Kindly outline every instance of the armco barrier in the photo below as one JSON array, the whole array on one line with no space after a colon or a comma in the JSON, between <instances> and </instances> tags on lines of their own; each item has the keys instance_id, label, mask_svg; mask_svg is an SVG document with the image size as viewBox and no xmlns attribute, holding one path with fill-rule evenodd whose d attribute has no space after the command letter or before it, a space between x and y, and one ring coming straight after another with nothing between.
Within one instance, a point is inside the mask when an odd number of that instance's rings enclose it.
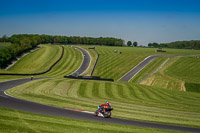
<instances>
[{"instance_id":1,"label":"armco barrier","mask_svg":"<svg viewBox=\"0 0 200 133\"><path fill-rule=\"evenodd\" d=\"M64 47L62 46L61 45L62 49L62 53L59 59L52 65L51 66L49 69L43 72L38 73L24 74L10 73L0 73L0 75L17 75L26 76L35 75L39 75L44 74L50 71L63 57L64 53Z\"/></svg>"},{"instance_id":2,"label":"armco barrier","mask_svg":"<svg viewBox=\"0 0 200 133\"><path fill-rule=\"evenodd\" d=\"M100 55L98 54L97 58L96 59L95 63L92 70L91 75L92 76L95 68Z\"/></svg>"},{"instance_id":3,"label":"armco barrier","mask_svg":"<svg viewBox=\"0 0 200 133\"><path fill-rule=\"evenodd\" d=\"M79 76L77 77L69 75L70 76L64 76L64 78L78 79L92 80L96 80L107 81L112 81L112 82L115 80L111 79L105 79L95 76Z\"/></svg>"}]
</instances>

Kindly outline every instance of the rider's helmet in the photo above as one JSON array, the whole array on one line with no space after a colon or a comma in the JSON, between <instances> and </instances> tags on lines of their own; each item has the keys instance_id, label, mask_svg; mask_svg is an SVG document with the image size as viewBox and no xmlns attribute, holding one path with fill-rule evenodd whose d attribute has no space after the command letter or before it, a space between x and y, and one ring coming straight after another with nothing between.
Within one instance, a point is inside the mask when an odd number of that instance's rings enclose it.
<instances>
[{"instance_id":1,"label":"rider's helmet","mask_svg":"<svg viewBox=\"0 0 200 133\"><path fill-rule=\"evenodd\" d=\"M108 106L112 106L111 105L107 100L106 103Z\"/></svg>"}]
</instances>

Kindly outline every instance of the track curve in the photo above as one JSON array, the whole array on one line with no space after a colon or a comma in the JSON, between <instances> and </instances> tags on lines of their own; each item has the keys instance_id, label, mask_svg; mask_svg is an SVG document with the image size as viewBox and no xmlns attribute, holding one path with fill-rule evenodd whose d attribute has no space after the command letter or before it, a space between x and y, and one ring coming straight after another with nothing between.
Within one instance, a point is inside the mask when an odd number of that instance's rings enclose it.
<instances>
[{"instance_id":1,"label":"track curve","mask_svg":"<svg viewBox=\"0 0 200 133\"><path fill-rule=\"evenodd\" d=\"M61 117L65 117L82 120L87 120L91 121L108 123L117 124L134 126L145 127L163 129L174 130L190 132L200 132L200 128L185 127L181 126L171 125L156 123L150 122L146 122L133 120L129 120L117 118L106 119L99 117L97 117L91 114L87 113L70 110L41 104L24 100L16 98L13 97L6 94L5 93L4 91L6 90L14 87L32 81L29 79L18 79L16 80L15 80L3 82L0 83L0 106L3 107L30 112L47 115L57 116ZM43 79L41 78L35 78L34 80Z\"/></svg>"},{"instance_id":2,"label":"track curve","mask_svg":"<svg viewBox=\"0 0 200 133\"><path fill-rule=\"evenodd\" d=\"M91 60L90 56L88 52L82 48L78 47L74 47L77 49L82 53L83 57L83 61L81 65L78 69L79 70L77 70L74 72L72 73L76 73L81 74L85 72L88 68L90 64Z\"/></svg>"}]
</instances>

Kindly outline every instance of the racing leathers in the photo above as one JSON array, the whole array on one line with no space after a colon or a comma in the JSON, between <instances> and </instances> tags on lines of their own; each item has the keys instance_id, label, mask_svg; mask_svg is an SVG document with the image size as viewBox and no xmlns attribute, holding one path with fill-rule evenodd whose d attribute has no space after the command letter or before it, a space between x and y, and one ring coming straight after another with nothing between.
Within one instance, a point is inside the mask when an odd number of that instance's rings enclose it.
<instances>
[{"instance_id":1,"label":"racing leathers","mask_svg":"<svg viewBox=\"0 0 200 133\"><path fill-rule=\"evenodd\" d=\"M109 107L107 106L111 107L109 103L104 103L106 104L102 104L98 107L97 114L98 116L99 114L99 112L103 112L104 110L102 109Z\"/></svg>"}]
</instances>

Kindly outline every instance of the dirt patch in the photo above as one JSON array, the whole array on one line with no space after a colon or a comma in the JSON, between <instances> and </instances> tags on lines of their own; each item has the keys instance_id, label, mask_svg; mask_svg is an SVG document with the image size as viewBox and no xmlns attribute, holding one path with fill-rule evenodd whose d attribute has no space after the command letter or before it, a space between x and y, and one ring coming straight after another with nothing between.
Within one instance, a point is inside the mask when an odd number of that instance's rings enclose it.
<instances>
[{"instance_id":1,"label":"dirt patch","mask_svg":"<svg viewBox=\"0 0 200 133\"><path fill-rule=\"evenodd\" d=\"M181 85L181 91L186 91L185 84L185 82L182 82Z\"/></svg>"},{"instance_id":2,"label":"dirt patch","mask_svg":"<svg viewBox=\"0 0 200 133\"><path fill-rule=\"evenodd\" d=\"M152 85L153 82L155 78L155 76L151 76L145 80L143 80L140 84L148 85L148 86Z\"/></svg>"}]
</instances>

